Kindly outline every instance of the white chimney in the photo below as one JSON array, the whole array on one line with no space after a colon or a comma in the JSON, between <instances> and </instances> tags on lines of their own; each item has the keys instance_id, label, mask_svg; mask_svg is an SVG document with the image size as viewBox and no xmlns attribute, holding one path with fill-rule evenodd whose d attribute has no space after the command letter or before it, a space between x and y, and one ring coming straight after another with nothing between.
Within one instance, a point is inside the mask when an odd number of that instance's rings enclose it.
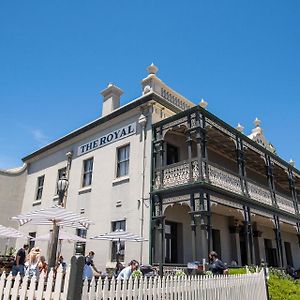
<instances>
[{"instance_id":1,"label":"white chimney","mask_svg":"<svg viewBox=\"0 0 300 300\"><path fill-rule=\"evenodd\" d=\"M120 97L123 93L123 91L119 88L111 83L109 83L107 87L102 91L101 92L102 97L103 95L102 115L103 116L110 114L113 111L120 107Z\"/></svg>"}]
</instances>

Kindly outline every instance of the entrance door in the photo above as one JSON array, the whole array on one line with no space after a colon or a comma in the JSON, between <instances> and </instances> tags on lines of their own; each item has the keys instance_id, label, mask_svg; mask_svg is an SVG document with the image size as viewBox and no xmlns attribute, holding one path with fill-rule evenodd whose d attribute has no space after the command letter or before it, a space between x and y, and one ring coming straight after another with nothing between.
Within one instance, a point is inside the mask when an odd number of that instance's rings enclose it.
<instances>
[{"instance_id":1,"label":"entrance door","mask_svg":"<svg viewBox=\"0 0 300 300\"><path fill-rule=\"evenodd\" d=\"M266 255L266 260L269 266L277 267L278 266L277 257L277 252L276 248L273 248L272 243L273 242L269 239L264 239Z\"/></svg>"},{"instance_id":2,"label":"entrance door","mask_svg":"<svg viewBox=\"0 0 300 300\"><path fill-rule=\"evenodd\" d=\"M177 251L177 223L170 222L166 222L165 227L165 262L168 263L176 263L178 262Z\"/></svg>"},{"instance_id":3,"label":"entrance door","mask_svg":"<svg viewBox=\"0 0 300 300\"><path fill-rule=\"evenodd\" d=\"M292 268L293 266L293 261L291 248L291 244L288 242L284 242L284 244L286 256L287 265L291 266Z\"/></svg>"}]
</instances>

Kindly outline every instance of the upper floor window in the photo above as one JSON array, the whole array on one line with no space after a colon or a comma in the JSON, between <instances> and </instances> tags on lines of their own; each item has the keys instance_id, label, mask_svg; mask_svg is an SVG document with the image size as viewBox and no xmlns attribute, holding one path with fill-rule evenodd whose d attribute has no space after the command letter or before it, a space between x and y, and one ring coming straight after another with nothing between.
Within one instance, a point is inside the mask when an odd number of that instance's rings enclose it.
<instances>
[{"instance_id":1,"label":"upper floor window","mask_svg":"<svg viewBox=\"0 0 300 300\"><path fill-rule=\"evenodd\" d=\"M58 172L57 180L56 185L56 196L58 193L57 184L60 179L64 176L66 175L66 167L59 169Z\"/></svg>"},{"instance_id":2,"label":"upper floor window","mask_svg":"<svg viewBox=\"0 0 300 300\"><path fill-rule=\"evenodd\" d=\"M40 200L42 197L43 188L44 184L44 180L45 176L44 175L39 177L38 177L37 181L37 185L36 196L35 200Z\"/></svg>"},{"instance_id":3,"label":"upper floor window","mask_svg":"<svg viewBox=\"0 0 300 300\"><path fill-rule=\"evenodd\" d=\"M175 146L168 143L167 144L167 165L173 164L179 162L179 151L178 147Z\"/></svg>"},{"instance_id":4,"label":"upper floor window","mask_svg":"<svg viewBox=\"0 0 300 300\"><path fill-rule=\"evenodd\" d=\"M91 159L84 160L83 165L83 172L82 187L88 186L91 185L92 181L93 165L93 158L89 158Z\"/></svg>"},{"instance_id":5,"label":"upper floor window","mask_svg":"<svg viewBox=\"0 0 300 300\"><path fill-rule=\"evenodd\" d=\"M125 242L112 242L112 261L116 261L117 259L117 254L119 257L119 261L124 261L125 249ZM120 220L122 221L116 221L112 222L112 231L122 230L125 231L126 227L126 221L124 220Z\"/></svg>"},{"instance_id":6,"label":"upper floor window","mask_svg":"<svg viewBox=\"0 0 300 300\"><path fill-rule=\"evenodd\" d=\"M129 160L130 146L128 143L128 145L121 147L117 149L117 177L121 177L129 174Z\"/></svg>"}]
</instances>

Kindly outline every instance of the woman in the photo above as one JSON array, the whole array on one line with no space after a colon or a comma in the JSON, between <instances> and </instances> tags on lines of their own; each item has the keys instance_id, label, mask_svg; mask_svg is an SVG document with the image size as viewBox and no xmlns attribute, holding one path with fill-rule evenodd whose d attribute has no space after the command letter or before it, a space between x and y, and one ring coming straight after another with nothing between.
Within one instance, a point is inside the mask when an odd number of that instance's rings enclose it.
<instances>
[{"instance_id":1,"label":"woman","mask_svg":"<svg viewBox=\"0 0 300 300\"><path fill-rule=\"evenodd\" d=\"M218 259L218 255L216 252L212 251L211 251L209 255L209 259L211 264L210 265L210 270L212 271L213 275L227 275L228 273L228 269L220 259Z\"/></svg>"},{"instance_id":2,"label":"woman","mask_svg":"<svg viewBox=\"0 0 300 300\"><path fill-rule=\"evenodd\" d=\"M40 259L40 261L38 265L39 271L39 273L43 273L41 272L47 273L48 269L48 263L47 265L46 260L44 256L41 256Z\"/></svg>"},{"instance_id":3,"label":"woman","mask_svg":"<svg viewBox=\"0 0 300 300\"><path fill-rule=\"evenodd\" d=\"M90 281L92 280L94 273L93 275L93 270L97 273L101 274L102 273L98 271L94 265L93 258L95 253L92 251L90 251L88 255L88 256L85 257L85 263L83 271L83 280L88 279Z\"/></svg>"},{"instance_id":4,"label":"woman","mask_svg":"<svg viewBox=\"0 0 300 300\"><path fill-rule=\"evenodd\" d=\"M39 274L39 267L38 267L40 260L40 249L37 247L33 247L35 248L32 248L27 257L26 265L27 267L26 272L25 274L31 277L34 276L38 276Z\"/></svg>"}]
</instances>

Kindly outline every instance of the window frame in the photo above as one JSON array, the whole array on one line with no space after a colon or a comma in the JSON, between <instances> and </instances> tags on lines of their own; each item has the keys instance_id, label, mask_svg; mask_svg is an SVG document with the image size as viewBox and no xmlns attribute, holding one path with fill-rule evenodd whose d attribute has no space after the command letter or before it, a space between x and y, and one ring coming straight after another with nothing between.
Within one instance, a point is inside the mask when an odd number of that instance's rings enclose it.
<instances>
[{"instance_id":1,"label":"window frame","mask_svg":"<svg viewBox=\"0 0 300 300\"><path fill-rule=\"evenodd\" d=\"M111 222L111 226L112 232L114 232L118 229L122 229L122 230L126 231L126 219L122 219L120 220L116 220ZM112 262L116 262L117 254L117 243L118 242L115 241L111 242L111 260ZM120 261L124 261L125 259L125 242L120 242L120 250L119 259ZM120 226L117 226L115 225L120 224Z\"/></svg>"},{"instance_id":2,"label":"window frame","mask_svg":"<svg viewBox=\"0 0 300 300\"><path fill-rule=\"evenodd\" d=\"M45 180L45 175L42 175L37 177L36 189L35 198L35 202L41 201L43 193L43 191ZM40 179L43 179L42 185L38 184L40 183Z\"/></svg>"},{"instance_id":3,"label":"window frame","mask_svg":"<svg viewBox=\"0 0 300 300\"><path fill-rule=\"evenodd\" d=\"M81 189L82 188L88 187L92 185L93 176L94 164L94 157L90 157L88 158L83 160L82 167L81 185ZM88 171L85 171L85 163L91 160L92 162L92 169ZM85 176L86 174L90 174L91 177L90 182L89 184L85 184Z\"/></svg>"},{"instance_id":4,"label":"window frame","mask_svg":"<svg viewBox=\"0 0 300 300\"><path fill-rule=\"evenodd\" d=\"M115 178L120 178L124 177L129 176L130 157L130 143L126 143L116 148L116 169L115 174L116 174ZM127 146L129 150L128 153L128 158L124 160L120 161L119 160L119 151L124 148L126 148ZM119 172L120 168L119 167L121 163L125 163L128 162L127 173L122 175Z\"/></svg>"}]
</instances>

